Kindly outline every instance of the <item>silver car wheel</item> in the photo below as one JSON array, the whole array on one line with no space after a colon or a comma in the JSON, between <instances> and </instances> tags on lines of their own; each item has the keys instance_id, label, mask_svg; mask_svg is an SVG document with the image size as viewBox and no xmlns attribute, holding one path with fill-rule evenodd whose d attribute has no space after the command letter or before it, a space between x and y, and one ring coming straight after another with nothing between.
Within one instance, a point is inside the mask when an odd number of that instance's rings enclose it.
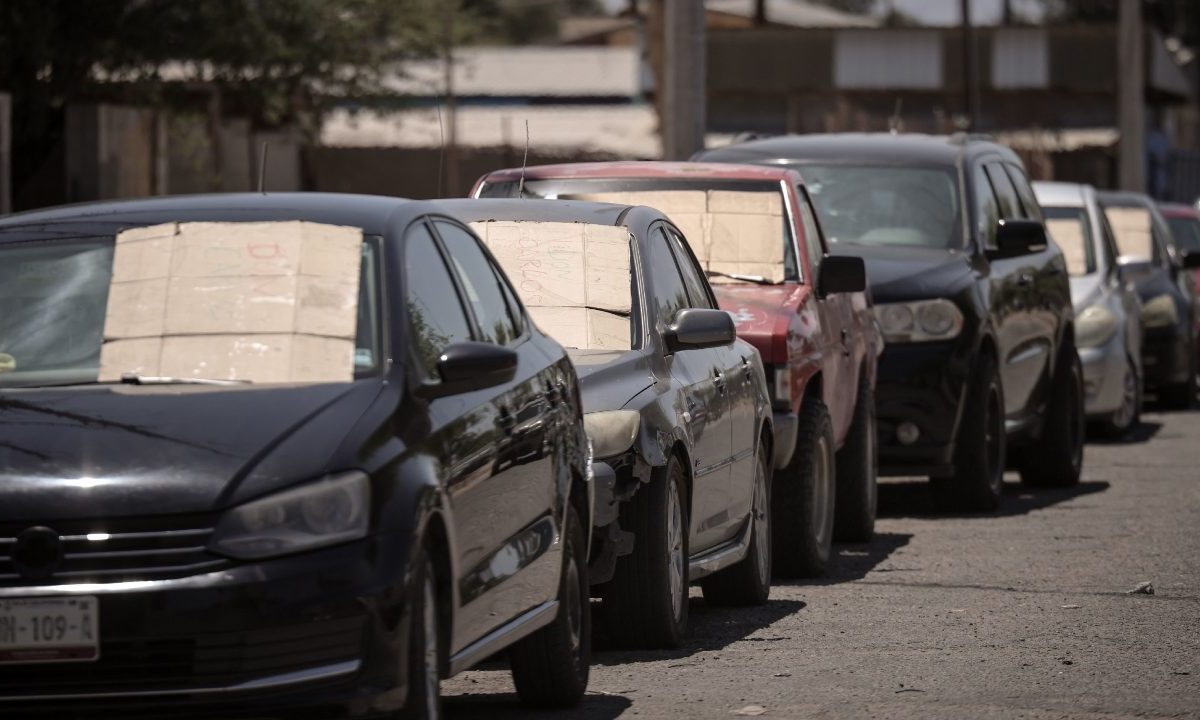
<instances>
[{"instance_id":1,"label":"silver car wheel","mask_svg":"<svg viewBox=\"0 0 1200 720\"><path fill-rule=\"evenodd\" d=\"M754 540L757 564L758 581L764 584L769 581L770 541L769 512L770 512L766 478L761 462L757 462L753 513L754 519Z\"/></svg>"},{"instance_id":2,"label":"silver car wheel","mask_svg":"<svg viewBox=\"0 0 1200 720\"><path fill-rule=\"evenodd\" d=\"M673 613L676 621L681 619L685 588L686 559L683 552L683 513L677 483L668 478L668 496L667 521L669 564L669 583Z\"/></svg>"}]
</instances>

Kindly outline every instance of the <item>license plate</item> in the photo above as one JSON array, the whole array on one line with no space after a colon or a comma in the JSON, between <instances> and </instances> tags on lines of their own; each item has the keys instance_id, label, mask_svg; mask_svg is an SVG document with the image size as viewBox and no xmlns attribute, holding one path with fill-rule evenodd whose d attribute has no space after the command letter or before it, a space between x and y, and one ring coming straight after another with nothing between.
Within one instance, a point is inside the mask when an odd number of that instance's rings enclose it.
<instances>
[{"instance_id":1,"label":"license plate","mask_svg":"<svg viewBox=\"0 0 1200 720\"><path fill-rule=\"evenodd\" d=\"M18 599L0 599L0 665L63 662L89 662L99 659L98 622L99 605L96 596L74 597Z\"/></svg>"}]
</instances>

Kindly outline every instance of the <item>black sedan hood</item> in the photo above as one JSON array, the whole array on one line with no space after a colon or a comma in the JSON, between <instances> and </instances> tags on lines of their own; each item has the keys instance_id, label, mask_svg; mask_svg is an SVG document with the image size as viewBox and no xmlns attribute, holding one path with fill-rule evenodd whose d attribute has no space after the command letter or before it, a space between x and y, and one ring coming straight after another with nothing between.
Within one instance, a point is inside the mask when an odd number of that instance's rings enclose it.
<instances>
[{"instance_id":1,"label":"black sedan hood","mask_svg":"<svg viewBox=\"0 0 1200 720\"><path fill-rule=\"evenodd\" d=\"M97 386L0 391L0 522L212 512L326 472L348 431L379 393L380 382L360 381L356 383L223 388L196 386Z\"/></svg>"},{"instance_id":2,"label":"black sedan hood","mask_svg":"<svg viewBox=\"0 0 1200 720\"><path fill-rule=\"evenodd\" d=\"M633 397L654 383L647 357L637 351L573 350L567 352L575 366L580 382L583 409L584 413L622 409Z\"/></svg>"},{"instance_id":3,"label":"black sedan hood","mask_svg":"<svg viewBox=\"0 0 1200 720\"><path fill-rule=\"evenodd\" d=\"M962 251L943 248L932 248L909 246L890 246L864 245L844 242L832 244L831 251L836 254L861 257L865 261L868 283L875 303L895 302L949 296L957 292L963 281L972 272L967 257Z\"/></svg>"}]
</instances>

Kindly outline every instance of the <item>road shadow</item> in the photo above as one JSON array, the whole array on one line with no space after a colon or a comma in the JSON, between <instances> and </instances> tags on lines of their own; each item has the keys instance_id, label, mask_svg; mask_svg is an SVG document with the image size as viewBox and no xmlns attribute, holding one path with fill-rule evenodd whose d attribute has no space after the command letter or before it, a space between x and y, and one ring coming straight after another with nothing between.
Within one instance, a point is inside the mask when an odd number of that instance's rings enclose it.
<instances>
[{"instance_id":1,"label":"road shadow","mask_svg":"<svg viewBox=\"0 0 1200 720\"><path fill-rule=\"evenodd\" d=\"M908 533L883 533L877 532L870 543L834 544L830 570L826 577L799 583L813 585L829 585L855 581L863 578L884 562L898 549L908 544L913 535Z\"/></svg>"},{"instance_id":2,"label":"road shadow","mask_svg":"<svg viewBox=\"0 0 1200 720\"><path fill-rule=\"evenodd\" d=\"M806 602L795 600L769 600L764 605L747 607L717 607L708 604L693 591L689 606L689 622L687 634L681 647L668 650L626 650L617 648L603 629L607 621L602 612L597 614L593 635L593 665L620 665L629 663L680 660L679 667L688 667L687 659L698 652L720 650L736 642L766 643L790 640L784 637L749 637L756 632L773 624L782 618L800 611L806 606Z\"/></svg>"},{"instance_id":3,"label":"road shadow","mask_svg":"<svg viewBox=\"0 0 1200 720\"><path fill-rule=\"evenodd\" d=\"M444 696L443 700L445 717L449 720L494 720L508 718L535 718L549 720L570 718L574 720L610 720L618 717L632 705L632 701L625 696L588 693L577 707L565 710L539 710L521 704L516 693L494 693L490 694Z\"/></svg>"},{"instance_id":4,"label":"road shadow","mask_svg":"<svg viewBox=\"0 0 1200 720\"><path fill-rule=\"evenodd\" d=\"M1142 420L1128 431L1124 436L1117 438L1109 438L1089 431L1087 438L1088 444L1103 445L1123 445L1143 443L1153 438L1163 427L1162 423L1152 421Z\"/></svg>"},{"instance_id":5,"label":"road shadow","mask_svg":"<svg viewBox=\"0 0 1200 720\"><path fill-rule=\"evenodd\" d=\"M1105 481L1085 481L1069 488L1030 488L1009 480L1005 483L1000 506L996 512L968 513L944 512L936 508L927 478L880 482L878 514L881 518L936 517L976 518L985 519L1020 516L1083 496L1106 491L1111 485Z\"/></svg>"}]
</instances>

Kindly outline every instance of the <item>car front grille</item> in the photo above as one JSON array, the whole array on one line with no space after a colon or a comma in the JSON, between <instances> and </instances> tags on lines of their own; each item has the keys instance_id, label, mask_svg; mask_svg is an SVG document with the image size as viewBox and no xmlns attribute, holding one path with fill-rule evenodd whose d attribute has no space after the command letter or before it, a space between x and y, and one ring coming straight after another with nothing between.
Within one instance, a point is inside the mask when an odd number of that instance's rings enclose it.
<instances>
[{"instance_id":1,"label":"car front grille","mask_svg":"<svg viewBox=\"0 0 1200 720\"><path fill-rule=\"evenodd\" d=\"M209 552L206 547L213 530L211 517L175 517L126 521L45 523L59 538L63 555L51 574L31 573L14 556L20 552L18 539L31 525L0 524L0 587L91 582L115 582L166 579L213 571L229 564L227 560Z\"/></svg>"}]
</instances>

